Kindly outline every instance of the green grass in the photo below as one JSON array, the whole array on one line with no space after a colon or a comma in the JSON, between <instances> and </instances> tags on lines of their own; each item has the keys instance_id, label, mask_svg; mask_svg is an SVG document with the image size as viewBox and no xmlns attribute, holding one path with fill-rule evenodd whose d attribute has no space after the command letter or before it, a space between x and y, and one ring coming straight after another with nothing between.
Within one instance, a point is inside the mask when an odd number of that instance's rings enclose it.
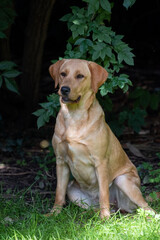
<instances>
[{"instance_id":1,"label":"green grass","mask_svg":"<svg viewBox=\"0 0 160 240\"><path fill-rule=\"evenodd\" d=\"M153 240L160 239L160 214L147 218L144 212L139 210L135 215L121 215L120 213L114 214L112 216L109 220L101 221L97 212L96 214L91 211L85 211L77 207L73 203L64 208L62 212L57 216L46 217L41 214L47 211L53 202L53 199L40 199L39 195L27 197L30 201L26 200L25 194L19 193L11 199L6 200L2 198L0 200L0 240L42 240L63 239L67 240L71 239L80 240L94 240L113 239L117 240L122 239L130 239L128 240L136 239ZM156 201L154 207L160 213L160 201Z\"/></svg>"}]
</instances>

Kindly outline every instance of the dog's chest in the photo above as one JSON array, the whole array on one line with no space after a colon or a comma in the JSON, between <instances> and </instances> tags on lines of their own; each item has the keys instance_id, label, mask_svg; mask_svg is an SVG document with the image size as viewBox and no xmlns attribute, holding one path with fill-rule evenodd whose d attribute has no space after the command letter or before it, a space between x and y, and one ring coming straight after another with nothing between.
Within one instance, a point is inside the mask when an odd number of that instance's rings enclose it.
<instances>
[{"instance_id":1,"label":"dog's chest","mask_svg":"<svg viewBox=\"0 0 160 240\"><path fill-rule=\"evenodd\" d=\"M56 150L58 158L64 160L69 166L73 176L81 186L81 187L86 188L90 187L96 190L98 183L96 173L93 145L95 143L96 133L95 128L92 128L94 121L87 121L85 117L80 120L70 119L70 121L66 118L62 127L57 120L57 126L56 131L60 133L58 138L54 137L55 141L54 147Z\"/></svg>"},{"instance_id":2,"label":"dog's chest","mask_svg":"<svg viewBox=\"0 0 160 240\"><path fill-rule=\"evenodd\" d=\"M89 150L86 145L79 142L73 142L75 141L69 142L65 141L67 152L65 160L69 166L72 173L72 174L79 184L80 184L85 187L92 186L94 186L93 187L97 185L97 179L95 170L94 159L92 155L90 154Z\"/></svg>"}]
</instances>

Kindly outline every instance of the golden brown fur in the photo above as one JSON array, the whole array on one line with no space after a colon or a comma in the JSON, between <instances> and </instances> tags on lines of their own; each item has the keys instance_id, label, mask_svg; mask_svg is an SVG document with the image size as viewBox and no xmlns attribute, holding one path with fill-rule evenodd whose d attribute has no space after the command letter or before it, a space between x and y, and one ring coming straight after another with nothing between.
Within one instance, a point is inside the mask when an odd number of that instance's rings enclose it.
<instances>
[{"instance_id":1,"label":"golden brown fur","mask_svg":"<svg viewBox=\"0 0 160 240\"><path fill-rule=\"evenodd\" d=\"M56 196L54 206L52 212L60 212L62 207L65 203L66 192L70 200L74 202L81 207L86 208L92 206L100 209L101 218L110 217L110 204L116 204L117 208L130 212L139 207L146 209L150 209L147 203L142 196L140 189L140 181L135 167L131 162L122 148L119 142L105 121L104 113L95 96L98 89L105 81L108 76L107 71L96 63L77 59L72 59L68 60L62 60L50 66L49 70L52 77L55 81L55 86L59 85L59 91L61 108L57 117L54 136L52 141L56 156L57 170L57 181ZM75 181L69 182L70 170L74 177Z\"/></svg>"}]
</instances>

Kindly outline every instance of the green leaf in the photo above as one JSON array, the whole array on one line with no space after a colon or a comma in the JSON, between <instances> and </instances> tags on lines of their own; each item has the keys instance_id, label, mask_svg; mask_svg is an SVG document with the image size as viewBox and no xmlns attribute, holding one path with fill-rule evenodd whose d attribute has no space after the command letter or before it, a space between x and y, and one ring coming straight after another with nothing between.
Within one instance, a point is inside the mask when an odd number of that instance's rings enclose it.
<instances>
[{"instance_id":1,"label":"green leaf","mask_svg":"<svg viewBox=\"0 0 160 240\"><path fill-rule=\"evenodd\" d=\"M85 30L87 27L87 25L83 25L85 24L81 25L83 24L79 25L77 30L78 30L79 35L83 35L85 31Z\"/></svg>"},{"instance_id":2,"label":"green leaf","mask_svg":"<svg viewBox=\"0 0 160 240\"><path fill-rule=\"evenodd\" d=\"M79 45L86 39L84 38L80 38L73 44L75 45Z\"/></svg>"},{"instance_id":3,"label":"green leaf","mask_svg":"<svg viewBox=\"0 0 160 240\"><path fill-rule=\"evenodd\" d=\"M104 60L106 56L106 55L110 57L112 56L112 49L110 47L109 48L107 44L103 43L101 43L97 42L97 44L93 46L94 52L92 58L94 60L98 59L100 57L104 62Z\"/></svg>"},{"instance_id":4,"label":"green leaf","mask_svg":"<svg viewBox=\"0 0 160 240\"><path fill-rule=\"evenodd\" d=\"M4 34L1 30L0 33L0 39L2 39L7 38L6 34Z\"/></svg>"},{"instance_id":5,"label":"green leaf","mask_svg":"<svg viewBox=\"0 0 160 240\"><path fill-rule=\"evenodd\" d=\"M50 111L46 111L44 115L43 116L45 124L47 122L48 124L50 116Z\"/></svg>"},{"instance_id":6,"label":"green leaf","mask_svg":"<svg viewBox=\"0 0 160 240\"><path fill-rule=\"evenodd\" d=\"M104 50L106 55L111 58L112 54L112 50L111 47L106 47Z\"/></svg>"},{"instance_id":7,"label":"green leaf","mask_svg":"<svg viewBox=\"0 0 160 240\"><path fill-rule=\"evenodd\" d=\"M98 52L100 51L94 51L94 52L92 56L92 60L94 61L99 58L100 53Z\"/></svg>"},{"instance_id":8,"label":"green leaf","mask_svg":"<svg viewBox=\"0 0 160 240\"><path fill-rule=\"evenodd\" d=\"M63 22L68 21L69 21L69 20L72 16L72 14L70 13L65 15L61 18L60 17L60 21L65 21Z\"/></svg>"},{"instance_id":9,"label":"green leaf","mask_svg":"<svg viewBox=\"0 0 160 240\"><path fill-rule=\"evenodd\" d=\"M95 0L90 0L88 6L88 15L93 14L99 9L99 1Z\"/></svg>"},{"instance_id":10,"label":"green leaf","mask_svg":"<svg viewBox=\"0 0 160 240\"><path fill-rule=\"evenodd\" d=\"M51 93L48 97L47 95L47 100L50 101L51 101L55 104L57 105L55 106L60 105L59 100L59 95L58 95L54 93L52 95Z\"/></svg>"},{"instance_id":11,"label":"green leaf","mask_svg":"<svg viewBox=\"0 0 160 240\"><path fill-rule=\"evenodd\" d=\"M10 70L15 67L17 66L14 62L10 61L1 61L0 64L0 70Z\"/></svg>"},{"instance_id":12,"label":"green leaf","mask_svg":"<svg viewBox=\"0 0 160 240\"><path fill-rule=\"evenodd\" d=\"M111 13L111 5L109 1L107 0L100 0L100 4L103 9L110 13Z\"/></svg>"},{"instance_id":13,"label":"green leaf","mask_svg":"<svg viewBox=\"0 0 160 240\"><path fill-rule=\"evenodd\" d=\"M38 104L42 107L42 108L47 109L52 105L54 104L51 102L45 102L43 103Z\"/></svg>"},{"instance_id":14,"label":"green leaf","mask_svg":"<svg viewBox=\"0 0 160 240\"><path fill-rule=\"evenodd\" d=\"M72 50L72 45L69 43L67 43L66 49L70 51Z\"/></svg>"},{"instance_id":15,"label":"green leaf","mask_svg":"<svg viewBox=\"0 0 160 240\"><path fill-rule=\"evenodd\" d=\"M133 54L130 52L124 50L118 53L118 60L120 64L123 60L129 65L132 65L133 67L134 63L134 59L133 61L134 54Z\"/></svg>"},{"instance_id":16,"label":"green leaf","mask_svg":"<svg viewBox=\"0 0 160 240\"><path fill-rule=\"evenodd\" d=\"M1 88L3 81L3 79L0 75L0 88Z\"/></svg>"},{"instance_id":17,"label":"green leaf","mask_svg":"<svg viewBox=\"0 0 160 240\"><path fill-rule=\"evenodd\" d=\"M108 71L108 69L110 65L110 59L109 58L105 58L104 64L104 68Z\"/></svg>"},{"instance_id":18,"label":"green leaf","mask_svg":"<svg viewBox=\"0 0 160 240\"><path fill-rule=\"evenodd\" d=\"M107 95L104 97L99 99L101 105L104 110L104 111L111 112L112 111L112 107L113 107L112 101L108 95Z\"/></svg>"},{"instance_id":19,"label":"green leaf","mask_svg":"<svg viewBox=\"0 0 160 240\"><path fill-rule=\"evenodd\" d=\"M71 29L73 38L74 39L79 35L83 35L87 28L88 28L86 24L77 25L73 24L70 29Z\"/></svg>"},{"instance_id":20,"label":"green leaf","mask_svg":"<svg viewBox=\"0 0 160 240\"><path fill-rule=\"evenodd\" d=\"M55 105L55 102L59 103L59 95L58 95L54 93L49 95L48 94L47 99L48 101L54 103Z\"/></svg>"},{"instance_id":21,"label":"green leaf","mask_svg":"<svg viewBox=\"0 0 160 240\"><path fill-rule=\"evenodd\" d=\"M108 94L109 93L113 93L113 81L111 82L105 82L100 88L100 92L102 96L104 96Z\"/></svg>"},{"instance_id":22,"label":"green leaf","mask_svg":"<svg viewBox=\"0 0 160 240\"><path fill-rule=\"evenodd\" d=\"M132 49L127 45L129 44L124 43L121 39L124 37L120 35L116 35L118 36L114 36L112 40L112 43L115 51L118 55L118 60L120 64L123 60L124 61L129 65L134 65L134 63L133 59L134 55L131 51Z\"/></svg>"},{"instance_id":23,"label":"green leaf","mask_svg":"<svg viewBox=\"0 0 160 240\"><path fill-rule=\"evenodd\" d=\"M6 20L6 16L1 12L1 9L0 9L0 16L1 16L1 19L0 19L0 29L1 31L5 31L9 27L9 24L8 21ZM2 15L1 15L2 14ZM3 15L3 16L2 16Z\"/></svg>"},{"instance_id":24,"label":"green leaf","mask_svg":"<svg viewBox=\"0 0 160 240\"><path fill-rule=\"evenodd\" d=\"M128 112L127 111L123 111L119 113L119 123L122 124L127 120L128 116Z\"/></svg>"},{"instance_id":25,"label":"green leaf","mask_svg":"<svg viewBox=\"0 0 160 240\"><path fill-rule=\"evenodd\" d=\"M139 101L141 106L143 106L141 107L145 109L149 106L151 95L149 92L150 91L143 91L143 93L140 97Z\"/></svg>"},{"instance_id":26,"label":"green leaf","mask_svg":"<svg viewBox=\"0 0 160 240\"><path fill-rule=\"evenodd\" d=\"M89 39L83 38L81 38L77 40L74 45L81 45L79 46L84 45L86 45L87 47L85 50L86 52L88 48L88 46L91 46L93 45L93 42Z\"/></svg>"},{"instance_id":27,"label":"green leaf","mask_svg":"<svg viewBox=\"0 0 160 240\"><path fill-rule=\"evenodd\" d=\"M126 9L127 9L133 5L136 1L137 0L124 0L123 5Z\"/></svg>"},{"instance_id":28,"label":"green leaf","mask_svg":"<svg viewBox=\"0 0 160 240\"><path fill-rule=\"evenodd\" d=\"M101 96L103 96L107 95L108 92L107 89L104 84L100 87L100 92Z\"/></svg>"},{"instance_id":29,"label":"green leaf","mask_svg":"<svg viewBox=\"0 0 160 240\"><path fill-rule=\"evenodd\" d=\"M132 82L127 78L130 77L126 74L120 74L120 76L118 78L118 85L122 90L123 88L123 91L124 93L128 91L128 87L129 89L128 85L132 86Z\"/></svg>"},{"instance_id":30,"label":"green leaf","mask_svg":"<svg viewBox=\"0 0 160 240\"><path fill-rule=\"evenodd\" d=\"M32 114L39 117L40 116L44 114L45 112L45 110L43 109L39 109L34 112Z\"/></svg>"},{"instance_id":31,"label":"green leaf","mask_svg":"<svg viewBox=\"0 0 160 240\"><path fill-rule=\"evenodd\" d=\"M97 38L99 42L103 42L103 41L110 44L111 42L111 36L110 36L112 32L110 28L108 28L105 26L101 26L97 25L95 29L92 27L93 33L93 40L95 41Z\"/></svg>"},{"instance_id":32,"label":"green leaf","mask_svg":"<svg viewBox=\"0 0 160 240\"><path fill-rule=\"evenodd\" d=\"M128 85L125 85L123 88L123 92L126 93L127 92L129 88Z\"/></svg>"},{"instance_id":33,"label":"green leaf","mask_svg":"<svg viewBox=\"0 0 160 240\"><path fill-rule=\"evenodd\" d=\"M158 94L152 94L151 97L150 102L150 106L152 110L158 110L159 105L160 101L160 96L159 98Z\"/></svg>"},{"instance_id":34,"label":"green leaf","mask_svg":"<svg viewBox=\"0 0 160 240\"><path fill-rule=\"evenodd\" d=\"M118 84L118 85L122 90L124 88L125 84L125 82L124 81L120 81Z\"/></svg>"},{"instance_id":35,"label":"green leaf","mask_svg":"<svg viewBox=\"0 0 160 240\"><path fill-rule=\"evenodd\" d=\"M15 81L16 80L13 80L5 78L5 83L8 90L9 88L9 90L18 94L19 94L18 87Z\"/></svg>"},{"instance_id":36,"label":"green leaf","mask_svg":"<svg viewBox=\"0 0 160 240\"><path fill-rule=\"evenodd\" d=\"M56 117L56 114L59 110L60 103L59 102L59 97L58 95L53 93L48 96L47 97L48 102L38 104L43 108L41 109L36 110L38 111L33 112L33 115L38 116L36 117L40 117L37 120L37 124L38 128L39 128L45 125L46 122L49 122L49 120L51 116Z\"/></svg>"},{"instance_id":37,"label":"green leaf","mask_svg":"<svg viewBox=\"0 0 160 240\"><path fill-rule=\"evenodd\" d=\"M80 46L79 48L82 53L86 52L88 49L88 45L86 41L83 41Z\"/></svg>"},{"instance_id":38,"label":"green leaf","mask_svg":"<svg viewBox=\"0 0 160 240\"><path fill-rule=\"evenodd\" d=\"M130 126L136 133L140 133L139 132L141 128L144 124L144 119L146 116L146 111L139 108L134 108L132 112L128 113L128 126Z\"/></svg>"},{"instance_id":39,"label":"green leaf","mask_svg":"<svg viewBox=\"0 0 160 240\"><path fill-rule=\"evenodd\" d=\"M6 5L2 7L2 4L0 7L0 27L1 31L3 31L7 29L8 29L9 26L13 23L15 15L16 15L14 10L13 9L8 7L8 5L11 5L11 2L8 4L6 0ZM2 0L0 1L1 3L2 1Z\"/></svg>"},{"instance_id":40,"label":"green leaf","mask_svg":"<svg viewBox=\"0 0 160 240\"><path fill-rule=\"evenodd\" d=\"M113 120L109 122L109 125L115 134L115 135L119 137L121 135L122 135L124 128L124 126L120 124L118 124L120 123L115 120Z\"/></svg>"},{"instance_id":41,"label":"green leaf","mask_svg":"<svg viewBox=\"0 0 160 240\"><path fill-rule=\"evenodd\" d=\"M121 35L116 35L114 34L112 38L112 44L115 48L119 48L119 46L123 44L123 41L120 40L125 36Z\"/></svg>"},{"instance_id":42,"label":"green leaf","mask_svg":"<svg viewBox=\"0 0 160 240\"><path fill-rule=\"evenodd\" d=\"M142 95L143 95L144 90L140 88L136 88L133 92L130 93L129 98L133 99L137 99L138 98Z\"/></svg>"},{"instance_id":43,"label":"green leaf","mask_svg":"<svg viewBox=\"0 0 160 240\"><path fill-rule=\"evenodd\" d=\"M79 34L77 28L77 26L76 25L72 25L70 29L72 32L73 39L75 39Z\"/></svg>"},{"instance_id":44,"label":"green leaf","mask_svg":"<svg viewBox=\"0 0 160 240\"><path fill-rule=\"evenodd\" d=\"M72 21L75 25L80 25L81 23L79 19L76 19Z\"/></svg>"},{"instance_id":45,"label":"green leaf","mask_svg":"<svg viewBox=\"0 0 160 240\"><path fill-rule=\"evenodd\" d=\"M14 22L14 17L18 15L16 13L14 9L15 8L9 7L8 8L8 4L4 10L6 12L10 19L9 18L10 24ZM11 4L11 1L10 2Z\"/></svg>"},{"instance_id":46,"label":"green leaf","mask_svg":"<svg viewBox=\"0 0 160 240\"><path fill-rule=\"evenodd\" d=\"M20 75L22 73L16 70L8 70L10 71L3 72L3 74L2 75L7 78L14 78Z\"/></svg>"},{"instance_id":47,"label":"green leaf","mask_svg":"<svg viewBox=\"0 0 160 240\"><path fill-rule=\"evenodd\" d=\"M37 125L38 129L43 126L45 125L44 115L41 115L37 120Z\"/></svg>"},{"instance_id":48,"label":"green leaf","mask_svg":"<svg viewBox=\"0 0 160 240\"><path fill-rule=\"evenodd\" d=\"M112 41L112 42L114 49L118 55L118 60L120 64L123 60L124 61L129 65L134 65L134 63L133 59L134 55L131 51L132 49L127 45L129 44L124 43L121 39L124 37L120 35L117 35L116 37L115 35Z\"/></svg>"},{"instance_id":49,"label":"green leaf","mask_svg":"<svg viewBox=\"0 0 160 240\"><path fill-rule=\"evenodd\" d=\"M73 6L71 7L73 15L77 15L77 12L80 12L82 10L80 8L76 6Z\"/></svg>"}]
</instances>

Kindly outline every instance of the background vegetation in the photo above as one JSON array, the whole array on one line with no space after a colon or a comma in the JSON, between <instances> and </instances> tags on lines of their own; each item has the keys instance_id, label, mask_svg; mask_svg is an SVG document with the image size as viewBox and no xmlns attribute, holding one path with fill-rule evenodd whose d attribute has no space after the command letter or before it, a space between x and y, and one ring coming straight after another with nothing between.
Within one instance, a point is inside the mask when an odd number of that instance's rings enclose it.
<instances>
[{"instance_id":1,"label":"background vegetation","mask_svg":"<svg viewBox=\"0 0 160 240\"><path fill-rule=\"evenodd\" d=\"M69 58L80 58L95 61L107 69L109 73L109 77L107 81L100 89L100 93L98 97L106 113L110 115L109 123L115 133L119 136L127 125L137 133L145 123L145 118L149 112L158 111L160 99L160 92L158 86L151 89L136 84L136 88L128 88L133 85L129 75L132 71L134 63L134 55L132 49L124 39L123 33L126 33L125 39L129 40L133 46L136 45L134 41L138 37L139 31L135 37L130 28L132 24L134 30L136 25L140 18L149 20L151 12L147 12L149 7L147 4L146 9L146 13L140 15L136 18L132 20L134 13L134 5L136 10L135 0L125 0L118 4L107 0L84 0L74 7L75 1L57 3L55 0L49 0L46 5L43 0L39 1L22 2L9 0L1 0L0 35L1 40L0 85L1 99L0 112L2 118L11 118L23 128L33 125L34 118L32 112L37 109L37 103L41 101L46 101L46 95L54 93L54 88L48 88L51 84L47 69L50 64L60 57ZM38 128L49 122L51 115L55 118L58 107L58 99L54 94L47 99L48 103L41 104L42 109L34 114L39 117L38 122ZM116 112L116 118L114 114L112 93L119 93L118 89L121 89L127 96L127 104L122 104L120 113ZM160 7L156 1L153 7L153 12ZM157 62L154 58L155 46L152 50L153 62ZM159 18L155 15L152 21L157 23ZM18 96L9 93L7 89L20 95ZM158 29L152 27L152 31L158 33ZM141 58L144 65L148 60ZM124 20L118 21L124 13ZM60 12L60 4L65 6ZM136 46L135 52L139 54L138 47ZM144 45L145 56L148 50ZM40 90L45 84L45 91ZM21 120L19 117L19 109L21 112ZM139 36L139 45L142 44ZM145 40L149 46L149 42L146 38ZM156 47L157 42L153 43ZM129 25L128 20L132 22ZM118 124L118 128L114 127Z\"/></svg>"},{"instance_id":2,"label":"background vegetation","mask_svg":"<svg viewBox=\"0 0 160 240\"><path fill-rule=\"evenodd\" d=\"M38 102L42 100L45 101L45 97L41 93L41 87L44 83L43 74L47 75L47 70L51 60L61 57L70 58L82 58L95 61L106 68L109 73L109 77L106 83L101 87L100 92L99 99L105 111L110 113L110 125L118 136L123 133L124 128L124 124L128 126L138 133L145 122L145 118L148 114L148 110L158 111L160 99L158 88L148 89L139 86L135 89L128 92L129 88L132 84L129 78L127 65L134 66L134 55L129 45L125 43L123 33L127 27L127 15L124 19L125 24L121 24L121 29L123 25L122 33L118 34L113 30L116 20L122 16L115 17L119 8L123 13L134 6L135 1L125 0L120 4L102 0L85 0L80 2L78 6L72 6L72 1L67 4L62 0L65 7L62 13L55 14L55 8L59 9L58 3L54 0L47 1L47 5L42 1L37 1L26 3L24 0L25 8L18 1L6 0L8 1L0 0L1 10L0 28L1 48L0 81L1 100L7 105L1 104L1 115L5 117L11 117L21 123L22 128L32 125L34 119L31 114L37 107ZM115 116L109 112L112 112L112 95L119 87L125 93L130 93L128 97L128 105L122 106L121 112L116 119L118 119L115 124ZM50 103L54 100L55 105L54 110L52 104L43 104L43 110L36 112L36 115L40 117L38 121L38 127L44 126L45 122L49 122L50 116L55 116L58 104L58 99L53 95L47 99ZM62 45L59 51L52 46L52 41ZM54 27L56 21L66 22L58 29ZM22 120L18 119L18 114L17 107L22 112L21 116ZM6 89L14 92L19 93L19 97L9 93ZM66 38L61 32L60 29L65 29ZM46 95L54 92L53 87L51 92L47 89ZM61 34L65 39L62 44ZM24 21L23 15L29 17ZM51 49L54 54L47 53ZM135 41L129 39L133 45ZM12 97L14 102L9 102ZM154 9L159 5L155 4ZM67 25L69 30L67 33ZM54 39L57 34L56 41ZM56 42L60 39L60 43Z\"/></svg>"}]
</instances>

